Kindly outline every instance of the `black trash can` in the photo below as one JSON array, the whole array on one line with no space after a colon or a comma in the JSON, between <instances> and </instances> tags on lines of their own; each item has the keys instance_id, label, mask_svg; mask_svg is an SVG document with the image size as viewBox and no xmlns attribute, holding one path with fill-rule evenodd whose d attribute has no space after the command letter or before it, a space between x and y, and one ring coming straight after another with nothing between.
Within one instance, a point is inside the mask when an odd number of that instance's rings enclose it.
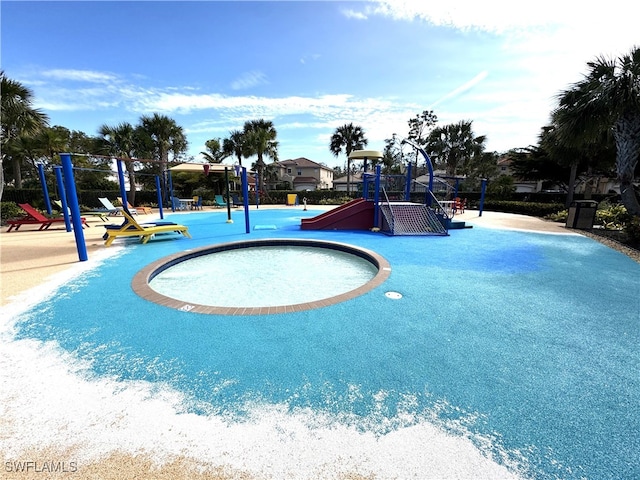
<instances>
[{"instance_id":1,"label":"black trash can","mask_svg":"<svg viewBox=\"0 0 640 480\"><path fill-rule=\"evenodd\" d=\"M575 201L571 203L568 211L568 215L566 223L566 228L583 229L592 229L594 222L598 203L596 201L588 200L582 200L580 201Z\"/></svg>"}]
</instances>

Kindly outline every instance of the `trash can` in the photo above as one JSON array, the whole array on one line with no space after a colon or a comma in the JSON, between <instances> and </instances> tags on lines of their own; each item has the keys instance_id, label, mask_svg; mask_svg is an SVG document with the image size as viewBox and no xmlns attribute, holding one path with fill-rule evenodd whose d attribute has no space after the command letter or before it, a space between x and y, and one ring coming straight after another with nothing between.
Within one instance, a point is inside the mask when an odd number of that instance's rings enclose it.
<instances>
[{"instance_id":1,"label":"trash can","mask_svg":"<svg viewBox=\"0 0 640 480\"><path fill-rule=\"evenodd\" d=\"M592 229L594 222L598 203L596 201L588 200L582 200L580 201L575 201L571 203L568 211L568 215L566 223L566 228L583 229Z\"/></svg>"},{"instance_id":2,"label":"trash can","mask_svg":"<svg viewBox=\"0 0 640 480\"><path fill-rule=\"evenodd\" d=\"M296 194L287 194L286 205L291 206L296 206L299 204L298 201L298 195Z\"/></svg>"}]
</instances>

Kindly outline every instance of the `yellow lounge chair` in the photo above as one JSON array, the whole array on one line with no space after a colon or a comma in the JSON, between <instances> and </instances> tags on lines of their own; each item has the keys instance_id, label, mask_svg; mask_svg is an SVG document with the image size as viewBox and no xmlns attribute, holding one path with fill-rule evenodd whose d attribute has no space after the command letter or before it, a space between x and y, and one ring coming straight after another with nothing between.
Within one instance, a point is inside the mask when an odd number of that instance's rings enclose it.
<instances>
[{"instance_id":1,"label":"yellow lounge chair","mask_svg":"<svg viewBox=\"0 0 640 480\"><path fill-rule=\"evenodd\" d=\"M105 225L106 231L103 237L105 241L105 246L110 246L115 239L121 236L125 237L134 236L140 237L141 243L145 244L154 235L160 233L169 233L173 232L180 233L186 237L191 238L188 232L188 228L183 225L176 224L172 222L160 222L144 224L139 223L129 214L123 210L121 212L125 219L122 225Z\"/></svg>"}]
</instances>

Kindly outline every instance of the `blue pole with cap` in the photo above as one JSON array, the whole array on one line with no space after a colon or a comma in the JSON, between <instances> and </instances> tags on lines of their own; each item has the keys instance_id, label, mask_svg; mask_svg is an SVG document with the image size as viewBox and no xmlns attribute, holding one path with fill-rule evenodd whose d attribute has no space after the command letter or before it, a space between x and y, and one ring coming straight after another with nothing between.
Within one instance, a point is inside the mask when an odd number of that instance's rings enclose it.
<instances>
[{"instance_id":1,"label":"blue pole with cap","mask_svg":"<svg viewBox=\"0 0 640 480\"><path fill-rule=\"evenodd\" d=\"M62 207L62 211L65 222L66 230L69 233L72 229L68 206L64 184L62 173L62 166L54 166L54 171L56 178L58 186L58 190L60 193L60 198Z\"/></svg>"},{"instance_id":2,"label":"blue pole with cap","mask_svg":"<svg viewBox=\"0 0 640 480\"><path fill-rule=\"evenodd\" d=\"M71 161L71 154L64 153L60 155L65 180L64 184L67 198L69 202L69 208L71 212L71 216L78 254L80 261L87 261L88 257L83 230L80 210L78 202L77 192L74 178L73 167Z\"/></svg>"}]
</instances>

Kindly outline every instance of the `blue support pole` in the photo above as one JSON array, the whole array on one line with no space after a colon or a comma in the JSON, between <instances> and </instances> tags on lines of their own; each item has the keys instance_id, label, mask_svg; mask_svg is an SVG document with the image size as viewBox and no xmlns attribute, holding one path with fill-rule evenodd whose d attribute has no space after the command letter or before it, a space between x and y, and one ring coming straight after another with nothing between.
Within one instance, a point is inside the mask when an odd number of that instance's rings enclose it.
<instances>
[{"instance_id":1,"label":"blue support pole","mask_svg":"<svg viewBox=\"0 0 640 480\"><path fill-rule=\"evenodd\" d=\"M249 234L250 232L249 209L249 192L248 185L247 172L246 167L242 167L241 179L242 183L243 201L245 217L245 221L246 233Z\"/></svg>"},{"instance_id":2,"label":"blue support pole","mask_svg":"<svg viewBox=\"0 0 640 480\"><path fill-rule=\"evenodd\" d=\"M411 187L412 171L412 164L410 161L407 166L407 173L405 189L405 201L410 201L410 191Z\"/></svg>"},{"instance_id":3,"label":"blue support pole","mask_svg":"<svg viewBox=\"0 0 640 480\"><path fill-rule=\"evenodd\" d=\"M44 165L39 162L38 167L39 178L41 183L41 185L43 192L45 206L48 214L51 215L52 213L52 209L48 191L44 169Z\"/></svg>"},{"instance_id":4,"label":"blue support pole","mask_svg":"<svg viewBox=\"0 0 640 480\"><path fill-rule=\"evenodd\" d=\"M174 203L174 197L172 181L172 177L170 171L167 171L166 173L168 181L169 189L169 199L172 211L175 212L176 206Z\"/></svg>"},{"instance_id":5,"label":"blue support pole","mask_svg":"<svg viewBox=\"0 0 640 480\"><path fill-rule=\"evenodd\" d=\"M484 205L485 196L487 181L487 179L482 179L481 188L481 193L479 209L479 216L482 216Z\"/></svg>"},{"instance_id":6,"label":"blue support pole","mask_svg":"<svg viewBox=\"0 0 640 480\"><path fill-rule=\"evenodd\" d=\"M379 227L379 198L380 186L381 166L377 164L376 169L375 185L374 192L374 227Z\"/></svg>"},{"instance_id":7,"label":"blue support pole","mask_svg":"<svg viewBox=\"0 0 640 480\"><path fill-rule=\"evenodd\" d=\"M233 223L231 216L230 198L229 185L228 168L226 165L224 168L224 173L226 188L226 194L227 214L228 218L226 223Z\"/></svg>"},{"instance_id":8,"label":"blue support pole","mask_svg":"<svg viewBox=\"0 0 640 480\"><path fill-rule=\"evenodd\" d=\"M84 261L88 261L88 256L84 237L81 217L74 177L70 153L60 154L64 176L66 180L64 183L66 188L66 196L69 201L69 208L70 208L79 260Z\"/></svg>"},{"instance_id":9,"label":"blue support pole","mask_svg":"<svg viewBox=\"0 0 640 480\"><path fill-rule=\"evenodd\" d=\"M62 166L54 166L54 171L57 182L58 190L60 192L60 196L62 207L62 211L65 222L66 230L68 232L72 231L71 221L70 219L68 206L64 184L62 173Z\"/></svg>"},{"instance_id":10,"label":"blue support pole","mask_svg":"<svg viewBox=\"0 0 640 480\"><path fill-rule=\"evenodd\" d=\"M160 219L164 219L163 212L162 192L160 184L160 179L158 175L155 176L155 181L157 193L157 198L158 202Z\"/></svg>"},{"instance_id":11,"label":"blue support pole","mask_svg":"<svg viewBox=\"0 0 640 480\"><path fill-rule=\"evenodd\" d=\"M128 207L128 200L123 171L122 164L121 160L116 160L120 189L121 196L122 200L122 206L125 211L130 214Z\"/></svg>"}]
</instances>

